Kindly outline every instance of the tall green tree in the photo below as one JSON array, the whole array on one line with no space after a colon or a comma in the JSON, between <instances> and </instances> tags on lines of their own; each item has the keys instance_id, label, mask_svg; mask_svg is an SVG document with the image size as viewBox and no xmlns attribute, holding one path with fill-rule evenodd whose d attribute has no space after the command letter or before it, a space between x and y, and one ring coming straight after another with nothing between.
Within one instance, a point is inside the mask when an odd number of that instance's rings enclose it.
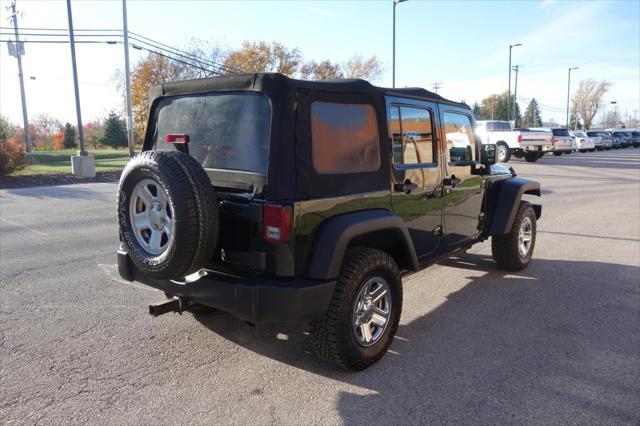
<instances>
[{"instance_id":1,"label":"tall green tree","mask_svg":"<svg viewBox=\"0 0 640 426\"><path fill-rule=\"evenodd\" d=\"M525 111L524 116L522 122L522 127L538 127L542 126L542 121L538 104L535 98L532 98L527 107Z\"/></svg>"},{"instance_id":2,"label":"tall green tree","mask_svg":"<svg viewBox=\"0 0 640 426\"><path fill-rule=\"evenodd\" d=\"M568 129L571 130L577 129L578 130L582 130L583 126L578 115L577 108L575 104L576 103L574 103L571 108L570 115L569 113L569 118Z\"/></svg>"},{"instance_id":3,"label":"tall green tree","mask_svg":"<svg viewBox=\"0 0 640 426\"><path fill-rule=\"evenodd\" d=\"M508 99L508 94L505 92L501 94L493 94L481 100L479 113L477 117L484 120L498 120L505 121L509 119L508 110L509 106ZM520 125L522 117L519 106L515 100L515 96L511 95L511 107L513 112L511 118L511 119L516 121L516 126Z\"/></svg>"},{"instance_id":4,"label":"tall green tree","mask_svg":"<svg viewBox=\"0 0 640 426\"><path fill-rule=\"evenodd\" d=\"M480 105L476 102L474 102L473 108L474 116L478 119L484 119L479 116L481 116L481 112Z\"/></svg>"},{"instance_id":5,"label":"tall green tree","mask_svg":"<svg viewBox=\"0 0 640 426\"><path fill-rule=\"evenodd\" d=\"M17 131L18 127L10 121L6 116L0 115L0 140L5 140L14 135Z\"/></svg>"},{"instance_id":6,"label":"tall green tree","mask_svg":"<svg viewBox=\"0 0 640 426\"><path fill-rule=\"evenodd\" d=\"M64 134L63 139L63 149L72 149L77 147L76 140L76 130L74 126L67 122L64 127L63 134Z\"/></svg>"},{"instance_id":7,"label":"tall green tree","mask_svg":"<svg viewBox=\"0 0 640 426\"><path fill-rule=\"evenodd\" d=\"M115 148L127 146L127 139L126 124L116 113L112 111L105 120L103 126L103 133L99 144Z\"/></svg>"}]
</instances>

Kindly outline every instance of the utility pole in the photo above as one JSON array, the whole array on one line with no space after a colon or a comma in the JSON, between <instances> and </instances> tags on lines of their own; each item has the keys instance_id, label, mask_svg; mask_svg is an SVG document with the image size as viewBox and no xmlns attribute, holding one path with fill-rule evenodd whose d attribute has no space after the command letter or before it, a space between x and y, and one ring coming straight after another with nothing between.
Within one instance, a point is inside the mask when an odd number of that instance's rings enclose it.
<instances>
[{"instance_id":1,"label":"utility pole","mask_svg":"<svg viewBox=\"0 0 640 426\"><path fill-rule=\"evenodd\" d=\"M494 118L494 96L492 95L490 96L491 102L491 119L493 122Z\"/></svg>"},{"instance_id":2,"label":"utility pole","mask_svg":"<svg viewBox=\"0 0 640 426\"><path fill-rule=\"evenodd\" d=\"M392 44L393 42L392 51L392 88L395 88L395 65L396 61L395 60L396 54L395 49L396 51L396 8L397 4L408 0L393 0L393 39Z\"/></svg>"},{"instance_id":3,"label":"utility pole","mask_svg":"<svg viewBox=\"0 0 640 426\"><path fill-rule=\"evenodd\" d=\"M131 93L130 71L129 54L129 43L128 32L127 13L126 0L122 0L123 16L124 47L125 65L126 98L127 117L126 121L128 144L130 157L133 157L135 153L134 148L133 125L132 116Z\"/></svg>"},{"instance_id":4,"label":"utility pole","mask_svg":"<svg viewBox=\"0 0 640 426\"><path fill-rule=\"evenodd\" d=\"M77 117L79 144L80 149L77 156L71 156L72 166L72 173L77 176L86 177L95 177L95 165L93 156L89 156L85 150L84 141L84 135L82 123L78 78L77 72L76 57L71 5L71 0L67 0L67 9L69 29L70 45L74 85L75 101Z\"/></svg>"},{"instance_id":5,"label":"utility pole","mask_svg":"<svg viewBox=\"0 0 640 426\"><path fill-rule=\"evenodd\" d=\"M522 46L522 43L517 43L519 44L509 45L509 74L508 89L507 110L507 121L511 122L511 73L512 69L511 62L512 52L512 48L515 47Z\"/></svg>"},{"instance_id":6,"label":"utility pole","mask_svg":"<svg viewBox=\"0 0 640 426\"><path fill-rule=\"evenodd\" d=\"M611 126L615 128L617 124L617 101L612 101L610 102L613 106L614 105L613 125L614 126Z\"/></svg>"},{"instance_id":7,"label":"utility pole","mask_svg":"<svg viewBox=\"0 0 640 426\"><path fill-rule=\"evenodd\" d=\"M443 82L436 82L432 84L432 88L434 89L436 94L438 94L438 90L443 87Z\"/></svg>"},{"instance_id":8,"label":"utility pole","mask_svg":"<svg viewBox=\"0 0 640 426\"><path fill-rule=\"evenodd\" d=\"M514 117L514 120L517 119L516 114L517 96L518 76L519 69L519 65L515 65L514 67L513 65L513 71L515 71L515 76L514 95L514 99L513 112L512 116Z\"/></svg>"},{"instance_id":9,"label":"utility pole","mask_svg":"<svg viewBox=\"0 0 640 426\"><path fill-rule=\"evenodd\" d=\"M579 69L579 67L570 67L568 70L568 84L567 93L566 114L566 128L568 131L569 127L569 105L570 91L570 87L571 71Z\"/></svg>"},{"instance_id":10,"label":"utility pole","mask_svg":"<svg viewBox=\"0 0 640 426\"><path fill-rule=\"evenodd\" d=\"M31 147L29 132L29 127L24 82L22 62L21 56L24 54L24 48L19 39L18 24L18 19L16 7L16 1L14 0L9 7L11 10L11 14L10 18L13 24L15 37L15 54L18 64L18 72L21 96L21 100L23 116L25 150L30 153Z\"/></svg>"}]
</instances>

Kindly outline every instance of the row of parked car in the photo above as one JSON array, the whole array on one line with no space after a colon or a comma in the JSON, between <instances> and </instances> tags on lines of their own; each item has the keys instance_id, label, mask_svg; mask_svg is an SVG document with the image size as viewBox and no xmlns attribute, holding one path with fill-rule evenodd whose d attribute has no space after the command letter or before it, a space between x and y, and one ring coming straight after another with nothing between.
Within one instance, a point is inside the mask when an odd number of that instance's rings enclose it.
<instances>
[{"instance_id":1,"label":"row of parked car","mask_svg":"<svg viewBox=\"0 0 640 426\"><path fill-rule=\"evenodd\" d=\"M636 129L617 129L578 131L570 131L565 128L549 128L541 127L512 129L511 124L506 121L482 120L477 122L476 133L483 144L495 144L497 161L506 162L513 156L524 159L529 162L534 162L549 152L557 156L578 151L583 152L632 147L640 147L640 131Z\"/></svg>"}]
</instances>

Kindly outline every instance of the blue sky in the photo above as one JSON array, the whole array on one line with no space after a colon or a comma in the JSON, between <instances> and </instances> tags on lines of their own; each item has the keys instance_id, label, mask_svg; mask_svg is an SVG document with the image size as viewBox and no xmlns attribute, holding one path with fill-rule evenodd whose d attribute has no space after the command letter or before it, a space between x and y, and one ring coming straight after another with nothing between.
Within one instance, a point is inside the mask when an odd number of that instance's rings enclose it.
<instances>
[{"instance_id":1,"label":"blue sky","mask_svg":"<svg viewBox=\"0 0 640 426\"><path fill-rule=\"evenodd\" d=\"M513 50L513 63L521 66L517 92L525 98L536 97L543 106L543 116L563 123L566 98L567 67L581 67L572 73L572 82L588 78L609 80L613 85L605 100L618 101L618 113L640 111L640 1L601 1L427 1L411 0L397 6L397 36L396 81L398 86L419 86L429 88L434 81L444 82L440 93L447 97L472 103L490 94L507 90L508 44L524 43ZM238 47L243 40L276 40L301 50L306 59L344 61L353 54L376 55L384 62L386 73L376 84L391 85L392 1L288 1L280 2L258 1L140 1L128 0L130 30L172 45L182 46L190 36L212 41L226 47ZM32 45L27 46L24 73L37 79L26 81L30 116L46 111L72 123L75 118L68 45ZM118 106L118 95L110 81L115 69L123 67L122 46L82 46L77 49L83 114L88 119L99 117ZM121 1L94 1L72 0L76 28L121 28ZM18 0L18 8L23 11L21 26L65 28L67 24L65 1L40 1ZM0 48L0 110L18 123L20 116L16 61L8 55L5 44ZM0 0L0 22L7 27L7 0ZM132 50L133 60L139 59L140 53Z\"/></svg>"}]
</instances>

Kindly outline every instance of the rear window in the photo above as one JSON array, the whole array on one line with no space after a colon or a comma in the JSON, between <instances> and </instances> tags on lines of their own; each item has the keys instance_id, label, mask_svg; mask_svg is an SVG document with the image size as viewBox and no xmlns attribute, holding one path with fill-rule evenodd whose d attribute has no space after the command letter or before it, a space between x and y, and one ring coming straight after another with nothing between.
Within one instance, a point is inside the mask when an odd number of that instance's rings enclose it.
<instances>
[{"instance_id":1,"label":"rear window","mask_svg":"<svg viewBox=\"0 0 640 426\"><path fill-rule=\"evenodd\" d=\"M351 173L373 171L378 170L380 166L380 140L376 113L374 107L368 104L346 104L322 102L313 102L311 106L311 127L313 164L316 171L321 174L338 173Z\"/></svg>"},{"instance_id":2,"label":"rear window","mask_svg":"<svg viewBox=\"0 0 640 426\"><path fill-rule=\"evenodd\" d=\"M552 134L555 136L570 136L567 130L568 129L552 129Z\"/></svg>"},{"instance_id":3,"label":"rear window","mask_svg":"<svg viewBox=\"0 0 640 426\"><path fill-rule=\"evenodd\" d=\"M505 131L511 131L511 127L509 123L507 122L503 122L496 121L492 122L488 122L487 125L487 130L490 131L500 132Z\"/></svg>"},{"instance_id":4,"label":"rear window","mask_svg":"<svg viewBox=\"0 0 640 426\"><path fill-rule=\"evenodd\" d=\"M268 163L268 149L271 120L271 105L269 100L263 93L219 93L167 98L160 100L156 110L156 131L154 137L154 147L161 150L176 150L175 146L166 142L166 134L186 134L190 137L189 152L204 168L247 171L266 175Z\"/></svg>"}]
</instances>

